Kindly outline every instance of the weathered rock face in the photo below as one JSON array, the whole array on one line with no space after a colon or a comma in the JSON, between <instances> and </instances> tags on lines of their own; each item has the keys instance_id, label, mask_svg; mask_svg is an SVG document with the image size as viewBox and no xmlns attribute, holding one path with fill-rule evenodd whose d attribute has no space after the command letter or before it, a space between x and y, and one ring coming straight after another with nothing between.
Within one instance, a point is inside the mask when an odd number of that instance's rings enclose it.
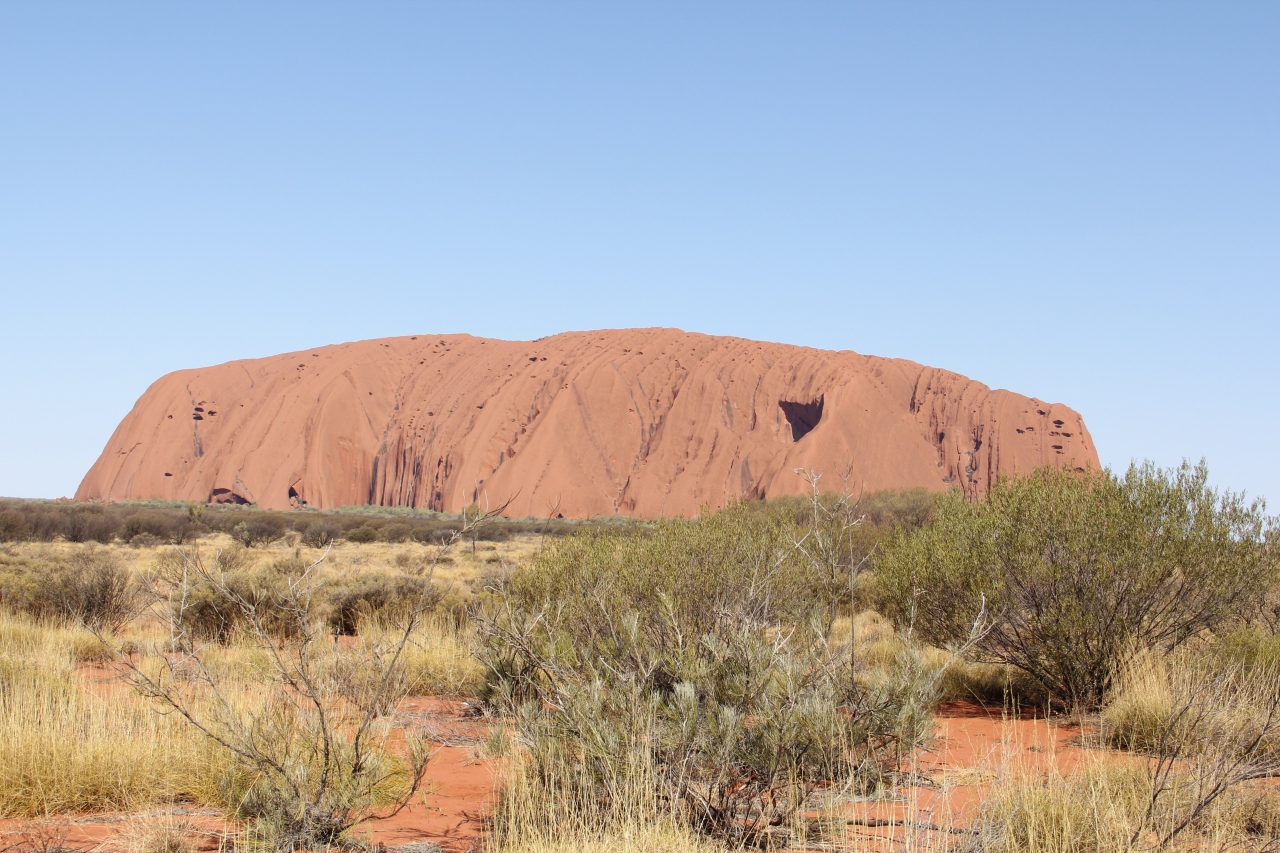
<instances>
[{"instance_id":1,"label":"weathered rock face","mask_svg":"<svg viewBox=\"0 0 1280 853\"><path fill-rule=\"evenodd\" d=\"M459 335L425 335L358 342L168 374L150 387L117 429L77 492L77 499L164 499L256 503L267 508L364 504L411 506L454 512L475 501L493 506L512 498L507 515L586 517L609 514L651 517L696 514L704 503L716 508L740 496L767 497L804 490L797 467L823 472L833 488L847 469L855 489L911 488L985 490L999 472L1024 472L1048 464L1099 467L1096 450L1080 416L1070 408L987 387L953 373L905 361L660 329L563 333L533 342L510 342Z\"/></svg>"}]
</instances>

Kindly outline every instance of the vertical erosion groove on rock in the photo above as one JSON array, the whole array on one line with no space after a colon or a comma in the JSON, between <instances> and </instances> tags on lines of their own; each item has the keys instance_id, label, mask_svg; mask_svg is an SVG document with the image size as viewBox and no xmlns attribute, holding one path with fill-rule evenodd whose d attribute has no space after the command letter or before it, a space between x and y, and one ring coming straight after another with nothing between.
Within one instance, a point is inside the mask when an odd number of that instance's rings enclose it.
<instances>
[{"instance_id":1,"label":"vertical erosion groove on rock","mask_svg":"<svg viewBox=\"0 0 1280 853\"><path fill-rule=\"evenodd\" d=\"M1047 464L1098 468L1098 456L1080 415L1069 408L986 386L953 373L903 360L659 329L564 333L534 342L510 342L459 335L427 335L350 343L170 374L155 381L121 423L76 493L79 499L167 499L257 504L266 508L402 505L454 512L475 501L495 507L514 497L508 515L585 517L618 513L645 518L691 514L743 497L762 498L803 491L796 467L830 473L832 484L850 470L849 487L865 490L920 487L980 494L1000 472L1021 473Z\"/></svg>"}]
</instances>

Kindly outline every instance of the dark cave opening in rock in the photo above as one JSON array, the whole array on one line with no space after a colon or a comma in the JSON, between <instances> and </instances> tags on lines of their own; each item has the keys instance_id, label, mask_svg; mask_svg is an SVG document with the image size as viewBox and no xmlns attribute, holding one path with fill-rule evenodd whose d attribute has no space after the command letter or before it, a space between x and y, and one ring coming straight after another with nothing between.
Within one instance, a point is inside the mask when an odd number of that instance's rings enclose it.
<instances>
[{"instance_id":1,"label":"dark cave opening in rock","mask_svg":"<svg viewBox=\"0 0 1280 853\"><path fill-rule=\"evenodd\" d=\"M819 422L822 416L824 404L824 394L814 401L808 402L799 402L780 400L779 405L790 424L794 441L798 441L810 432Z\"/></svg>"}]
</instances>

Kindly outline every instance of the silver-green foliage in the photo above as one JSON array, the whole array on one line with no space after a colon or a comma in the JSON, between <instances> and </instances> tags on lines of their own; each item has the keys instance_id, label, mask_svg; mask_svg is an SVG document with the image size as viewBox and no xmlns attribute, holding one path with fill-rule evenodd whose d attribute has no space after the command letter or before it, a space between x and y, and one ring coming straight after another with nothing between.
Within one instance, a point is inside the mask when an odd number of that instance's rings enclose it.
<instances>
[{"instance_id":1,"label":"silver-green foliage","mask_svg":"<svg viewBox=\"0 0 1280 853\"><path fill-rule=\"evenodd\" d=\"M739 842L774 844L818 789L874 789L926 735L940 673L906 644L890 669L874 676L853 641L831 639L827 591L802 548L807 531L783 516L740 506L696 519L661 522L643 535L599 533L569 538L545 551L532 568L520 571L479 617L482 659L490 671L490 700L511 712L539 778L559 777L560 795L599 813L634 810L636 790L648 791L651 808L664 810L706 833Z\"/></svg>"}]
</instances>

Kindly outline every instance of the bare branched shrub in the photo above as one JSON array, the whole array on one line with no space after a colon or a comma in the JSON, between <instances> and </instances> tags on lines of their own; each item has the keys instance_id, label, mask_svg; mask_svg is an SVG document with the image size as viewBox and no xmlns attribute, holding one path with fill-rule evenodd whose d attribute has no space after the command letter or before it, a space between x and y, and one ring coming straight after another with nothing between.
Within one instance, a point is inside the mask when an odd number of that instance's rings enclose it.
<instances>
[{"instance_id":1,"label":"bare branched shrub","mask_svg":"<svg viewBox=\"0 0 1280 853\"><path fill-rule=\"evenodd\" d=\"M257 567L249 553L241 546L210 552L195 546L168 551L157 563L155 580L161 585L151 591L154 596L166 599L176 625L175 642L187 649L194 643L211 641L226 645L249 627L249 613L241 604L241 600L254 602L254 615L263 629L281 639L296 634L297 624L285 607L285 594L291 577L295 578L307 569L292 564L282 567L280 560L264 568Z\"/></svg>"},{"instance_id":2,"label":"bare branched shrub","mask_svg":"<svg viewBox=\"0 0 1280 853\"><path fill-rule=\"evenodd\" d=\"M1218 492L1207 485L1207 469L1185 465L1167 472L1148 465L1131 467L1124 477L1047 468L1025 478L1000 480L983 500L971 503L957 492L940 501L932 524L914 533L898 535L878 559L877 574L884 601L900 624L910 621L925 640L941 645L963 636L973 615L987 601L996 619L979 647L991 659L1018 667L1039 681L1059 705L1098 708L1124 654L1140 648L1169 652L1206 629L1221 629L1258 614L1277 567L1267 541L1274 524L1261 501L1246 502L1241 495Z\"/></svg>"},{"instance_id":3,"label":"bare branched shrub","mask_svg":"<svg viewBox=\"0 0 1280 853\"><path fill-rule=\"evenodd\" d=\"M396 691L398 649L383 658L361 660L361 672L372 685L356 696L333 690L327 633L316 609L321 584L315 563L297 576L285 578L270 591L240 589L203 561L185 556L185 586L175 591L170 649L162 650L163 669L152 673L122 658L135 689L182 718L233 754L252 775L249 785L234 795L242 814L252 819L253 831L279 851L338 845L350 828L385 807L389 814L402 808L421 783L429 754L418 740L409 737L409 758L402 760L386 749L385 698ZM243 635L270 662L255 690L240 684L237 689L253 694L251 701L237 695L214 665L185 617L191 588L203 588L240 611Z\"/></svg>"},{"instance_id":4,"label":"bare branched shrub","mask_svg":"<svg viewBox=\"0 0 1280 853\"><path fill-rule=\"evenodd\" d=\"M334 521L323 520L314 522L301 531L301 537L303 544L313 548L327 548L342 537L342 527Z\"/></svg>"},{"instance_id":5,"label":"bare branched shrub","mask_svg":"<svg viewBox=\"0 0 1280 853\"><path fill-rule=\"evenodd\" d=\"M432 606L429 578L400 612L399 624L379 641L345 649L334 646L327 627L324 579L318 570L327 555L298 571L271 573L269 583L242 585L227 567L243 559L237 552L205 558L196 548L179 549L158 569L154 589L168 588L169 640L155 651L159 669L118 655L133 687L167 712L175 714L234 756L244 773L234 777L226 796L249 821L248 838L278 851L315 850L344 844L351 829L365 820L399 813L421 786L430 756L424 737L406 732L404 755L389 749L390 710L408 688L404 657L424 613ZM208 645L190 614L201 607L201 589L219 606L235 612L236 629L257 657L253 678L236 681L221 663L217 646ZM481 516L472 523L483 524L492 516Z\"/></svg>"},{"instance_id":6,"label":"bare branched shrub","mask_svg":"<svg viewBox=\"0 0 1280 853\"><path fill-rule=\"evenodd\" d=\"M25 517L17 511L5 509L0 511L0 542L16 542L25 541L31 538L33 532L32 527Z\"/></svg>"},{"instance_id":7,"label":"bare branched shrub","mask_svg":"<svg viewBox=\"0 0 1280 853\"><path fill-rule=\"evenodd\" d=\"M826 604L825 634L829 636L842 604L852 616L852 609L856 604L858 579L875 552L879 536L877 531L867 522L858 497L850 492L846 474L841 492L823 493L819 487L823 474L804 469L797 469L796 473L810 486L804 513L799 518L799 534L796 539L796 550L810 569L815 592Z\"/></svg>"}]
</instances>

